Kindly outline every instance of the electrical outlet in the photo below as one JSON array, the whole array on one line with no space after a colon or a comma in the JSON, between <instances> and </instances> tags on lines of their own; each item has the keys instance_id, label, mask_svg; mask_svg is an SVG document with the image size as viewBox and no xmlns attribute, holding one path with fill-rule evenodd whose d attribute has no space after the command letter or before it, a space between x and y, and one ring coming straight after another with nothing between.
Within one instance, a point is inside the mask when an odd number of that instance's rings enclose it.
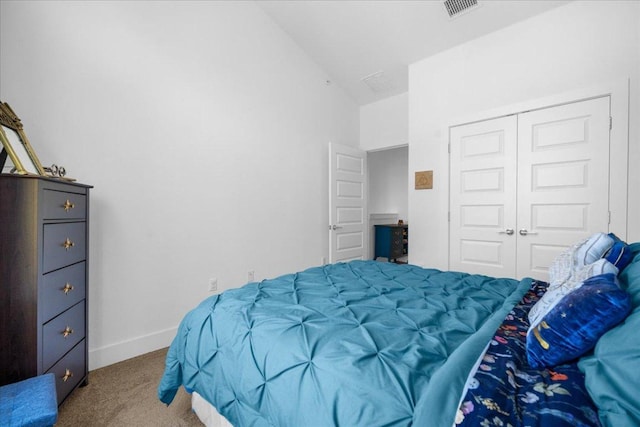
<instances>
[{"instance_id":1,"label":"electrical outlet","mask_svg":"<svg viewBox=\"0 0 640 427\"><path fill-rule=\"evenodd\" d=\"M254 270L249 270L248 273L248 282L253 282L255 279L255 274Z\"/></svg>"},{"instance_id":2,"label":"electrical outlet","mask_svg":"<svg viewBox=\"0 0 640 427\"><path fill-rule=\"evenodd\" d=\"M213 292L217 291L218 281L218 279L214 277L209 279L209 292Z\"/></svg>"}]
</instances>

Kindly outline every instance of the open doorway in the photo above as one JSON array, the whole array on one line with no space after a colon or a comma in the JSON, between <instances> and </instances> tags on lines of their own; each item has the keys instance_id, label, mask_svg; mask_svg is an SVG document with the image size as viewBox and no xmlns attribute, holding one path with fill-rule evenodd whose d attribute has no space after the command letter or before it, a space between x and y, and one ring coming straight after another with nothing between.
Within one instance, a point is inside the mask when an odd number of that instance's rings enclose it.
<instances>
[{"instance_id":1,"label":"open doorway","mask_svg":"<svg viewBox=\"0 0 640 427\"><path fill-rule=\"evenodd\" d=\"M400 219L404 224L408 224L408 145L392 148L367 152L368 175L368 190L369 233L369 259L375 259L375 244L376 240L375 233L376 225L397 224ZM408 259L407 254L395 260L402 262ZM385 260L381 256L378 260Z\"/></svg>"}]
</instances>

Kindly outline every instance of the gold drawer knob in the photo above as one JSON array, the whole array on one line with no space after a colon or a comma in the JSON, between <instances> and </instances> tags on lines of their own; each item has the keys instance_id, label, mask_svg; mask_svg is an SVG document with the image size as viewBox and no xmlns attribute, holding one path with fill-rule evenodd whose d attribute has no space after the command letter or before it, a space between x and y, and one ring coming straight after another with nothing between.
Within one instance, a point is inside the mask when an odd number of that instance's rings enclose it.
<instances>
[{"instance_id":1,"label":"gold drawer knob","mask_svg":"<svg viewBox=\"0 0 640 427\"><path fill-rule=\"evenodd\" d=\"M67 368L66 367L64 376L62 378L63 382L66 382L69 378L73 377L73 374L71 370Z\"/></svg>"},{"instance_id":2,"label":"gold drawer knob","mask_svg":"<svg viewBox=\"0 0 640 427\"><path fill-rule=\"evenodd\" d=\"M63 206L64 210L67 212L68 212L75 207L75 204L73 203L68 199L67 199Z\"/></svg>"},{"instance_id":3,"label":"gold drawer knob","mask_svg":"<svg viewBox=\"0 0 640 427\"><path fill-rule=\"evenodd\" d=\"M70 291L74 290L74 286L69 283L66 283L62 290L67 296Z\"/></svg>"},{"instance_id":4,"label":"gold drawer knob","mask_svg":"<svg viewBox=\"0 0 640 427\"><path fill-rule=\"evenodd\" d=\"M73 329L71 327L67 326L66 327L62 333L63 337L66 338L73 333Z\"/></svg>"},{"instance_id":5,"label":"gold drawer knob","mask_svg":"<svg viewBox=\"0 0 640 427\"><path fill-rule=\"evenodd\" d=\"M71 247L73 247L75 244L67 237L65 241L62 245L67 252Z\"/></svg>"}]
</instances>

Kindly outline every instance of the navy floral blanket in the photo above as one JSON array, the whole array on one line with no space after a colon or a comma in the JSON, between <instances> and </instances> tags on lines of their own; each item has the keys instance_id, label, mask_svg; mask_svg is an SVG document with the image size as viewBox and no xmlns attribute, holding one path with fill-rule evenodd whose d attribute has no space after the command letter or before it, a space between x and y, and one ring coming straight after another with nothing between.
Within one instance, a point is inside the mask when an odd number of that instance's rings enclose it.
<instances>
[{"instance_id":1,"label":"navy floral blanket","mask_svg":"<svg viewBox=\"0 0 640 427\"><path fill-rule=\"evenodd\" d=\"M467 427L495 427L538 426L569 427L600 426L596 408L586 391L584 383L584 376L577 366L577 361L557 366L552 369L533 369L528 366L526 354L526 336L529 325L527 313L546 291L548 284L540 281L535 281L523 299L508 315L491 342L462 402L456 418L456 426Z\"/></svg>"}]
</instances>

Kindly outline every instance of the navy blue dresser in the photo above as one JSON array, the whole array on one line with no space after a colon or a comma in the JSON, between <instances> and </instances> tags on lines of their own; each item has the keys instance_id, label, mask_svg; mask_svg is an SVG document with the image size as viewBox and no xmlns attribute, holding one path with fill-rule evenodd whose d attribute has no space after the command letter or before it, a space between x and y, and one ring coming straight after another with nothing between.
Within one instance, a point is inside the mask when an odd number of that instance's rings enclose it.
<instances>
[{"instance_id":1,"label":"navy blue dresser","mask_svg":"<svg viewBox=\"0 0 640 427\"><path fill-rule=\"evenodd\" d=\"M0 296L0 386L45 373L54 373L55 379L58 405L78 386L86 383L88 371L87 354L87 324L89 193L90 186L43 177L2 174L0 178Z\"/></svg>"}]
</instances>

